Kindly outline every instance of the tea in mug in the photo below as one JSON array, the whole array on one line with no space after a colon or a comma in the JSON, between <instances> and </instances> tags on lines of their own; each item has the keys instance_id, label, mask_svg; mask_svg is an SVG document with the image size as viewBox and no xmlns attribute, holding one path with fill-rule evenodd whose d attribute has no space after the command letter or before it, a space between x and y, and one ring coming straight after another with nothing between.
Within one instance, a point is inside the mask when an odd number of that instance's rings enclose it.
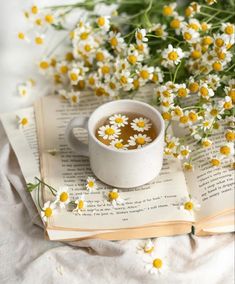
<instances>
[{"instance_id":1,"label":"tea in mug","mask_svg":"<svg viewBox=\"0 0 235 284\"><path fill-rule=\"evenodd\" d=\"M95 134L97 139L104 144L115 149L120 150L129 150L138 149L144 147L152 142L157 137L157 133L156 129L154 125L150 119L142 115L135 113L117 113L110 116L101 123L98 126Z\"/></svg>"}]
</instances>

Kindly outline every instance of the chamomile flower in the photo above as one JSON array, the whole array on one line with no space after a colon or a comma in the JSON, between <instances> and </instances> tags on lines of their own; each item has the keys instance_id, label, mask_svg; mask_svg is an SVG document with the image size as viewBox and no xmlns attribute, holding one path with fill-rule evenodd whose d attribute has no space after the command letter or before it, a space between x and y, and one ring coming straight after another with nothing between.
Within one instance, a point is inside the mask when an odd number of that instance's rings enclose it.
<instances>
[{"instance_id":1,"label":"chamomile flower","mask_svg":"<svg viewBox=\"0 0 235 284\"><path fill-rule=\"evenodd\" d=\"M118 150L127 150L129 146L128 144L123 144L123 139L114 139L116 140L112 140L110 143L110 147L111 147Z\"/></svg>"},{"instance_id":2,"label":"chamomile flower","mask_svg":"<svg viewBox=\"0 0 235 284\"><path fill-rule=\"evenodd\" d=\"M170 43L167 48L163 50L162 55L163 59L162 65L166 67L173 67L178 64L179 64L181 60L184 56L184 54L181 48L174 48Z\"/></svg>"},{"instance_id":3,"label":"chamomile flower","mask_svg":"<svg viewBox=\"0 0 235 284\"><path fill-rule=\"evenodd\" d=\"M143 55L139 53L137 49L133 49L131 46L128 50L128 53L127 58L128 62L132 65L134 65L143 60Z\"/></svg>"},{"instance_id":4,"label":"chamomile flower","mask_svg":"<svg viewBox=\"0 0 235 284\"><path fill-rule=\"evenodd\" d=\"M206 131L212 128L213 124L213 120L208 118L207 118L203 119L203 120L199 126L203 131Z\"/></svg>"},{"instance_id":5,"label":"chamomile flower","mask_svg":"<svg viewBox=\"0 0 235 284\"><path fill-rule=\"evenodd\" d=\"M234 24L228 23L222 23L221 30L222 32L230 36L234 36L235 31L235 27Z\"/></svg>"},{"instance_id":6,"label":"chamomile flower","mask_svg":"<svg viewBox=\"0 0 235 284\"><path fill-rule=\"evenodd\" d=\"M152 75L152 79L151 79L154 83L158 84L163 82L164 75L162 71L159 67L155 67L155 68Z\"/></svg>"},{"instance_id":7,"label":"chamomile flower","mask_svg":"<svg viewBox=\"0 0 235 284\"><path fill-rule=\"evenodd\" d=\"M146 30L144 29L137 29L135 33L136 42L138 43L141 42L141 43L143 42L147 42L148 40L148 38L146 36Z\"/></svg>"},{"instance_id":8,"label":"chamomile flower","mask_svg":"<svg viewBox=\"0 0 235 284\"><path fill-rule=\"evenodd\" d=\"M171 3L171 4L163 6L163 10L162 11L163 15L169 17L167 16L172 16L176 15L175 9L177 5L176 3Z\"/></svg>"},{"instance_id":9,"label":"chamomile flower","mask_svg":"<svg viewBox=\"0 0 235 284\"><path fill-rule=\"evenodd\" d=\"M132 128L136 131L142 132L147 131L151 128L152 125L149 119L141 117L139 118L135 118L131 123L131 128Z\"/></svg>"},{"instance_id":10,"label":"chamomile flower","mask_svg":"<svg viewBox=\"0 0 235 284\"><path fill-rule=\"evenodd\" d=\"M124 199L121 198L119 193L117 189L113 189L113 190L108 192L106 198L107 196L108 201L112 203L111 204L114 206L112 207L117 207L115 206L123 204L125 203Z\"/></svg>"},{"instance_id":11,"label":"chamomile flower","mask_svg":"<svg viewBox=\"0 0 235 284\"><path fill-rule=\"evenodd\" d=\"M124 115L120 114L114 114L113 116L109 117L110 124L114 125L118 127L123 127L128 124L128 117Z\"/></svg>"},{"instance_id":12,"label":"chamomile flower","mask_svg":"<svg viewBox=\"0 0 235 284\"><path fill-rule=\"evenodd\" d=\"M182 31L182 35L185 41L192 44L193 43L197 42L199 38L200 34L199 36L199 33L192 28L189 28L185 26L186 27L183 27Z\"/></svg>"},{"instance_id":13,"label":"chamomile flower","mask_svg":"<svg viewBox=\"0 0 235 284\"><path fill-rule=\"evenodd\" d=\"M36 45L40 45L44 44L45 35L43 34L37 33L35 37L34 36L34 41Z\"/></svg>"},{"instance_id":14,"label":"chamomile flower","mask_svg":"<svg viewBox=\"0 0 235 284\"><path fill-rule=\"evenodd\" d=\"M117 76L120 84L123 88L124 90L128 91L132 89L133 85L132 86L133 80L133 78L131 78L130 71L125 70L123 71L119 74Z\"/></svg>"},{"instance_id":15,"label":"chamomile flower","mask_svg":"<svg viewBox=\"0 0 235 284\"><path fill-rule=\"evenodd\" d=\"M156 274L159 276L166 274L168 270L168 263L167 259L162 257L162 254L157 253L157 250L156 253L155 253L148 257L145 257L144 262L146 263L145 267L147 271L151 274Z\"/></svg>"},{"instance_id":16,"label":"chamomile flower","mask_svg":"<svg viewBox=\"0 0 235 284\"><path fill-rule=\"evenodd\" d=\"M213 105L212 104L204 106L204 109L206 109L206 114L210 117L214 119L217 118L217 119L221 119L223 117L221 116L224 112L224 109L222 108L218 105Z\"/></svg>"},{"instance_id":17,"label":"chamomile flower","mask_svg":"<svg viewBox=\"0 0 235 284\"><path fill-rule=\"evenodd\" d=\"M137 73L139 76L140 85L144 85L147 81L151 80L153 75L154 67L150 67L146 65L142 66L142 65L138 67Z\"/></svg>"},{"instance_id":18,"label":"chamomile flower","mask_svg":"<svg viewBox=\"0 0 235 284\"><path fill-rule=\"evenodd\" d=\"M179 106L177 106L173 108L171 112L172 119L175 120L179 121L180 117L183 116L184 113L182 108Z\"/></svg>"},{"instance_id":19,"label":"chamomile flower","mask_svg":"<svg viewBox=\"0 0 235 284\"><path fill-rule=\"evenodd\" d=\"M168 33L166 31L166 25L163 25L159 23L157 24L152 26L150 30L150 31L155 33L155 35L163 39L163 40L167 40L166 39L168 35Z\"/></svg>"},{"instance_id":20,"label":"chamomile flower","mask_svg":"<svg viewBox=\"0 0 235 284\"><path fill-rule=\"evenodd\" d=\"M174 137L170 135L166 135L165 140L165 146L166 148L172 150L170 151L175 151L178 147L180 145L180 141L178 137Z\"/></svg>"},{"instance_id":21,"label":"chamomile flower","mask_svg":"<svg viewBox=\"0 0 235 284\"><path fill-rule=\"evenodd\" d=\"M97 74L95 73L91 73L88 75L87 82L88 86L92 89L96 86L99 80L99 78Z\"/></svg>"},{"instance_id":22,"label":"chamomile flower","mask_svg":"<svg viewBox=\"0 0 235 284\"><path fill-rule=\"evenodd\" d=\"M201 207L200 203L196 199L189 197L185 197L184 199L183 197L180 203L179 209L188 211L189 212L192 214L192 212L197 211L199 211Z\"/></svg>"},{"instance_id":23,"label":"chamomile flower","mask_svg":"<svg viewBox=\"0 0 235 284\"><path fill-rule=\"evenodd\" d=\"M69 187L61 187L56 193L56 198L55 203L59 203L59 205L61 208L65 208L65 207L70 201L69 193L68 188Z\"/></svg>"},{"instance_id":24,"label":"chamomile flower","mask_svg":"<svg viewBox=\"0 0 235 284\"><path fill-rule=\"evenodd\" d=\"M210 158L210 162L211 166L215 167L219 167L221 164L222 160L222 156L221 155L219 156L215 156Z\"/></svg>"},{"instance_id":25,"label":"chamomile flower","mask_svg":"<svg viewBox=\"0 0 235 284\"><path fill-rule=\"evenodd\" d=\"M190 155L191 151L189 147L190 146L181 145L179 151L179 159L188 159L189 155Z\"/></svg>"},{"instance_id":26,"label":"chamomile flower","mask_svg":"<svg viewBox=\"0 0 235 284\"><path fill-rule=\"evenodd\" d=\"M134 136L130 136L130 139L128 141L129 145L132 146L137 146L138 149L144 147L152 141L152 139L145 134L135 134Z\"/></svg>"},{"instance_id":27,"label":"chamomile flower","mask_svg":"<svg viewBox=\"0 0 235 284\"><path fill-rule=\"evenodd\" d=\"M190 77L189 80L188 85L188 89L189 89L192 94L193 92L193 94L198 92L199 91L199 87L200 87L198 82L196 81L195 81L194 77Z\"/></svg>"},{"instance_id":28,"label":"chamomile flower","mask_svg":"<svg viewBox=\"0 0 235 284\"><path fill-rule=\"evenodd\" d=\"M30 40L28 36L23 32L18 32L17 36L19 40L27 42L30 42Z\"/></svg>"},{"instance_id":29,"label":"chamomile flower","mask_svg":"<svg viewBox=\"0 0 235 284\"><path fill-rule=\"evenodd\" d=\"M193 171L194 169L194 167L192 163L190 162L184 162L183 165L183 170L188 171Z\"/></svg>"},{"instance_id":30,"label":"chamomile flower","mask_svg":"<svg viewBox=\"0 0 235 284\"><path fill-rule=\"evenodd\" d=\"M184 25L185 25L184 21L184 17L177 15L171 20L170 25L170 27L175 30L176 35L180 35L181 30Z\"/></svg>"},{"instance_id":31,"label":"chamomile flower","mask_svg":"<svg viewBox=\"0 0 235 284\"><path fill-rule=\"evenodd\" d=\"M19 129L20 128L24 128L28 126L30 121L29 122L29 117L25 115L17 115L16 117Z\"/></svg>"},{"instance_id":32,"label":"chamomile flower","mask_svg":"<svg viewBox=\"0 0 235 284\"><path fill-rule=\"evenodd\" d=\"M114 49L115 49L119 52L121 52L125 47L126 46L123 38L122 38L120 33L116 33L112 31L109 34L109 40L110 46Z\"/></svg>"},{"instance_id":33,"label":"chamomile flower","mask_svg":"<svg viewBox=\"0 0 235 284\"><path fill-rule=\"evenodd\" d=\"M83 211L85 210L87 206L87 202L85 201L85 197L86 196L82 195L76 200L75 201L76 206L74 210L73 208L73 213L76 214L82 215Z\"/></svg>"},{"instance_id":34,"label":"chamomile flower","mask_svg":"<svg viewBox=\"0 0 235 284\"><path fill-rule=\"evenodd\" d=\"M212 146L213 142L209 139L207 138L203 138L201 141L201 145L203 148L207 148Z\"/></svg>"},{"instance_id":35,"label":"chamomile flower","mask_svg":"<svg viewBox=\"0 0 235 284\"><path fill-rule=\"evenodd\" d=\"M97 24L99 27L100 28L106 32L110 29L110 16L102 16L98 18L96 22L97 22Z\"/></svg>"},{"instance_id":36,"label":"chamomile flower","mask_svg":"<svg viewBox=\"0 0 235 284\"><path fill-rule=\"evenodd\" d=\"M227 96L224 98L224 100L219 101L219 106L223 108L225 110L229 110L233 108L233 105L231 97Z\"/></svg>"},{"instance_id":37,"label":"chamomile flower","mask_svg":"<svg viewBox=\"0 0 235 284\"><path fill-rule=\"evenodd\" d=\"M155 248L155 246L153 242L152 243L151 239L146 239L148 240L141 240L138 245L137 248L137 253L142 254L149 254L149 255L153 253Z\"/></svg>"},{"instance_id":38,"label":"chamomile flower","mask_svg":"<svg viewBox=\"0 0 235 284\"><path fill-rule=\"evenodd\" d=\"M185 127L189 125L190 123L189 117L188 114L190 112L186 111L183 115L179 117L179 126L181 127Z\"/></svg>"},{"instance_id":39,"label":"chamomile flower","mask_svg":"<svg viewBox=\"0 0 235 284\"><path fill-rule=\"evenodd\" d=\"M19 95L22 97L23 97L27 96L30 92L29 87L28 88L27 84L21 84L17 86L17 90Z\"/></svg>"},{"instance_id":40,"label":"chamomile flower","mask_svg":"<svg viewBox=\"0 0 235 284\"><path fill-rule=\"evenodd\" d=\"M84 78L81 76L80 75L80 70L77 68L72 68L70 71L69 69L68 76L72 85L77 85L78 81Z\"/></svg>"},{"instance_id":41,"label":"chamomile flower","mask_svg":"<svg viewBox=\"0 0 235 284\"><path fill-rule=\"evenodd\" d=\"M229 143L222 145L219 150L221 155L225 157L232 156L234 155L234 143Z\"/></svg>"},{"instance_id":42,"label":"chamomile flower","mask_svg":"<svg viewBox=\"0 0 235 284\"><path fill-rule=\"evenodd\" d=\"M56 67L59 73L63 75L67 75L67 74L69 70L69 65L67 61L61 61L61 63L60 61Z\"/></svg>"},{"instance_id":43,"label":"chamomile flower","mask_svg":"<svg viewBox=\"0 0 235 284\"><path fill-rule=\"evenodd\" d=\"M106 126L101 126L98 131L98 135L104 139L105 140L112 140L116 138L121 134L121 130L115 125L104 125Z\"/></svg>"},{"instance_id":44,"label":"chamomile flower","mask_svg":"<svg viewBox=\"0 0 235 284\"><path fill-rule=\"evenodd\" d=\"M76 105L80 102L79 101L80 92L71 90L71 91L67 93L67 96L69 101L71 105Z\"/></svg>"},{"instance_id":45,"label":"chamomile flower","mask_svg":"<svg viewBox=\"0 0 235 284\"><path fill-rule=\"evenodd\" d=\"M231 142L235 141L235 131L229 129L227 130L226 130L225 134L225 138L227 142Z\"/></svg>"},{"instance_id":46,"label":"chamomile flower","mask_svg":"<svg viewBox=\"0 0 235 284\"><path fill-rule=\"evenodd\" d=\"M177 92L177 96L180 98L186 98L188 96L189 92L189 91L186 86L186 84L182 83L184 84L179 84L176 86Z\"/></svg>"},{"instance_id":47,"label":"chamomile flower","mask_svg":"<svg viewBox=\"0 0 235 284\"><path fill-rule=\"evenodd\" d=\"M89 192L93 192L92 191L97 189L97 186L95 178L91 177L88 177L86 181L86 188Z\"/></svg>"},{"instance_id":48,"label":"chamomile flower","mask_svg":"<svg viewBox=\"0 0 235 284\"><path fill-rule=\"evenodd\" d=\"M198 94L199 96L205 99L209 99L209 98L214 96L214 92L213 89L209 88L209 87L206 83L202 83L200 86Z\"/></svg>"},{"instance_id":49,"label":"chamomile flower","mask_svg":"<svg viewBox=\"0 0 235 284\"><path fill-rule=\"evenodd\" d=\"M44 205L41 212L41 216L44 222L48 222L48 221L51 217L57 213L56 207L55 203L48 201L44 204Z\"/></svg>"}]
</instances>

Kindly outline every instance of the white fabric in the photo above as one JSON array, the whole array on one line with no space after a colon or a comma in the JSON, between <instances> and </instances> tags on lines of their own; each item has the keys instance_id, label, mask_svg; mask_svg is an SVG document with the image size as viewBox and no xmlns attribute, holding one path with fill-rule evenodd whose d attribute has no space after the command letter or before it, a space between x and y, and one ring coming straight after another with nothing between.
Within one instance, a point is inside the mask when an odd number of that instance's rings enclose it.
<instances>
[{"instance_id":1,"label":"white fabric","mask_svg":"<svg viewBox=\"0 0 235 284\"><path fill-rule=\"evenodd\" d=\"M188 235L172 237L164 237L153 240L156 244L156 252L159 250L168 264L168 270L160 276L151 274L146 271L143 256L135 252L140 240L135 240L115 242L98 240L79 241L68 244L57 242L52 242L45 240L43 230L35 208L30 196L25 190L25 183L16 159L0 125L0 254L0 283L22 283L26 284L49 283L89 284L98 283L102 284L131 283L193 283L210 284L219 283L228 284L233 283L234 251L234 245L233 234L227 234L209 237L197 237Z\"/></svg>"}]
</instances>

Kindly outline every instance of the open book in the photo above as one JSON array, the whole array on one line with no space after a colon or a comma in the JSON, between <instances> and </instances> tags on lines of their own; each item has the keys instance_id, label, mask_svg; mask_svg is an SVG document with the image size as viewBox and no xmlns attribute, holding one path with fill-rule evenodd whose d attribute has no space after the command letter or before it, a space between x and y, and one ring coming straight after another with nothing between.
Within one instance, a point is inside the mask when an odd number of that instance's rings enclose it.
<instances>
[{"instance_id":1,"label":"open book","mask_svg":"<svg viewBox=\"0 0 235 284\"><path fill-rule=\"evenodd\" d=\"M44 97L36 103L35 108L37 125L38 141L35 135L35 122L32 108L24 111L29 111L32 117L31 126L34 130L30 132L25 129L18 129L12 121L16 114L5 114L1 116L2 122L18 159L27 182L32 182L34 175L38 176L39 164L35 161L39 152L41 176L45 182L58 189L62 186L68 186L70 190L70 198L75 201L79 195L84 194L88 206L82 215L74 215L71 211L62 210L51 218L46 227L47 236L52 240L70 240L88 238L101 238L115 240L133 238L145 238L189 233L193 230L197 235L204 235L234 231L234 171L227 167L213 168L206 162L207 156L206 150L198 149L193 152L193 161L195 165L195 171L184 173L181 168L180 162L165 160L161 173L155 180L141 187L125 190L120 189L120 193L125 203L115 208L103 197L111 188L98 181L98 189L92 193L88 193L85 188L86 177L93 175L90 169L88 158L79 156L72 152L66 144L64 134L66 125L71 118L78 115L88 115L102 102L90 94L84 93L78 106L72 106L55 96ZM179 205L183 198L190 195L199 201L202 210L195 212L181 209ZM53 200L52 194L44 188L42 196L44 201ZM223 133L218 133L212 137L216 143L220 143ZM86 134L84 130L78 129L77 134L86 141ZM56 155L49 154L51 149L55 149ZM28 167L34 169L35 173L29 172ZM29 159L27 153L31 153Z\"/></svg>"}]
</instances>

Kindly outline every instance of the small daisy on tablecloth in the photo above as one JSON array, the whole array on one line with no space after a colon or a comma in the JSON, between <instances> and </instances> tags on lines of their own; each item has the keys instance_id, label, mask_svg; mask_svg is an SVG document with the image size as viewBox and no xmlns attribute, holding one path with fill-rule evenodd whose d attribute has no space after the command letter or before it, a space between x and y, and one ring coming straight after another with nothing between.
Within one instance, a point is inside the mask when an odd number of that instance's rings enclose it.
<instances>
[{"instance_id":1,"label":"small daisy on tablecloth","mask_svg":"<svg viewBox=\"0 0 235 284\"><path fill-rule=\"evenodd\" d=\"M154 243L150 240L152 239L149 239L145 240L141 240L137 247L137 253L140 254L152 254L155 248Z\"/></svg>"},{"instance_id":2,"label":"small daisy on tablecloth","mask_svg":"<svg viewBox=\"0 0 235 284\"><path fill-rule=\"evenodd\" d=\"M164 258L161 253L155 253L144 257L144 262L146 263L145 267L150 274L156 274L159 276L166 274L169 268L168 266L168 262L165 256Z\"/></svg>"},{"instance_id":3,"label":"small daisy on tablecloth","mask_svg":"<svg viewBox=\"0 0 235 284\"><path fill-rule=\"evenodd\" d=\"M120 135L121 131L117 126L113 125L104 125L106 126L101 126L98 131L99 136L103 138L105 140L112 140L116 138Z\"/></svg>"},{"instance_id":4,"label":"small daisy on tablecloth","mask_svg":"<svg viewBox=\"0 0 235 284\"><path fill-rule=\"evenodd\" d=\"M119 114L115 114L109 118L110 124L114 125L118 127L123 127L128 124L128 117L124 116L126 115Z\"/></svg>"},{"instance_id":5,"label":"small daisy on tablecloth","mask_svg":"<svg viewBox=\"0 0 235 284\"><path fill-rule=\"evenodd\" d=\"M131 123L131 127L136 131L142 132L147 131L151 128L152 124L151 124L149 119L141 117L139 118L135 118Z\"/></svg>"},{"instance_id":6,"label":"small daisy on tablecloth","mask_svg":"<svg viewBox=\"0 0 235 284\"><path fill-rule=\"evenodd\" d=\"M59 189L56 194L56 198L55 202L58 203L61 208L65 208L65 207L70 201L69 193L68 191L68 187L63 187L59 188Z\"/></svg>"},{"instance_id":7,"label":"small daisy on tablecloth","mask_svg":"<svg viewBox=\"0 0 235 284\"><path fill-rule=\"evenodd\" d=\"M82 195L75 201L76 207L73 211L73 213L77 214L82 215L83 211L86 209L87 203L85 200L85 199L84 195Z\"/></svg>"},{"instance_id":8,"label":"small daisy on tablecloth","mask_svg":"<svg viewBox=\"0 0 235 284\"><path fill-rule=\"evenodd\" d=\"M117 189L113 189L113 190L108 192L106 196L109 202L111 202L111 203L115 208L118 205L124 204L125 203L124 199L121 198L119 192L118 194L118 190Z\"/></svg>"},{"instance_id":9,"label":"small daisy on tablecloth","mask_svg":"<svg viewBox=\"0 0 235 284\"><path fill-rule=\"evenodd\" d=\"M97 189L97 186L95 178L91 177L88 177L86 181L86 189L90 192Z\"/></svg>"}]
</instances>

